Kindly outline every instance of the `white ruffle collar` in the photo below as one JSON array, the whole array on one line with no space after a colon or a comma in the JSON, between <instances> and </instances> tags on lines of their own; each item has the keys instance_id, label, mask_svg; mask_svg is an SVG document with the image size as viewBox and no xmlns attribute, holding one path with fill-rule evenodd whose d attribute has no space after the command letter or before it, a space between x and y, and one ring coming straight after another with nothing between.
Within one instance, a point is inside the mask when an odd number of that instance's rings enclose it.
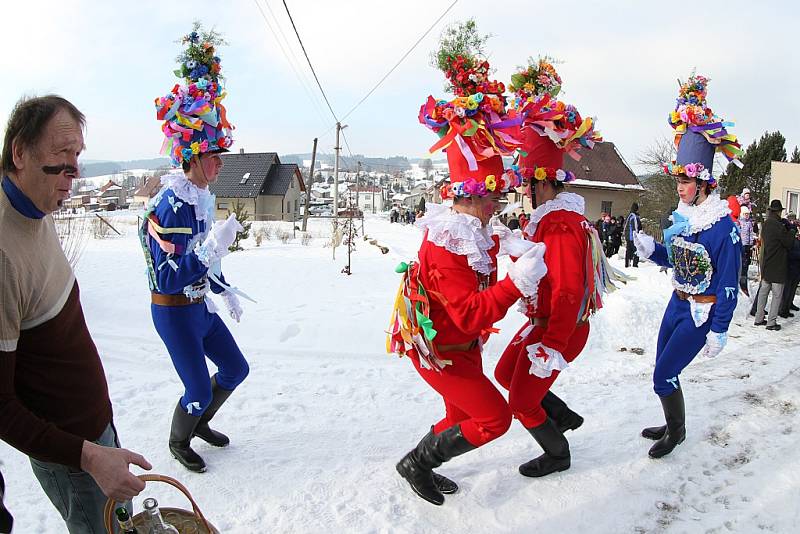
<instances>
[{"instance_id":1,"label":"white ruffle collar","mask_svg":"<svg viewBox=\"0 0 800 534\"><path fill-rule=\"evenodd\" d=\"M539 206L534 210L524 231L526 235L533 236L535 233L539 223L545 216L552 212L561 210L568 211L584 215L585 211L585 201L583 197L577 194L569 192L560 192L554 199L550 200Z\"/></svg>"},{"instance_id":2,"label":"white ruffle collar","mask_svg":"<svg viewBox=\"0 0 800 534\"><path fill-rule=\"evenodd\" d=\"M683 231L681 235L688 236L708 229L721 219L729 215L731 211L727 201L721 199L718 193L714 192L700 205L692 205L681 202L679 202L675 212L687 218L689 222L688 228Z\"/></svg>"},{"instance_id":3,"label":"white ruffle collar","mask_svg":"<svg viewBox=\"0 0 800 534\"><path fill-rule=\"evenodd\" d=\"M162 190L171 189L175 195L182 201L187 203L195 207L195 216L198 221L213 220L213 213L214 195L206 188L199 188L188 179L183 171L179 170L174 170L161 177Z\"/></svg>"},{"instance_id":4,"label":"white ruffle collar","mask_svg":"<svg viewBox=\"0 0 800 534\"><path fill-rule=\"evenodd\" d=\"M427 240L438 246L442 247L454 254L466 256L469 266L475 271L488 276L494 269L488 250L493 248L495 243L491 237L491 229L483 226L477 217L455 211L449 206L440 204L428 203L425 215L416 221L415 225L422 230L427 230Z\"/></svg>"}]
</instances>

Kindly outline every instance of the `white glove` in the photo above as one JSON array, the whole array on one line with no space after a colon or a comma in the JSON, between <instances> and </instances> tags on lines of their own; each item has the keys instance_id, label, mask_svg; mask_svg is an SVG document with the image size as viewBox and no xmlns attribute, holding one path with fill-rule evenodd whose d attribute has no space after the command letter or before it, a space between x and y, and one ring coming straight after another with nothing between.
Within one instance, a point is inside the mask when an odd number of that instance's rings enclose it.
<instances>
[{"instance_id":1,"label":"white glove","mask_svg":"<svg viewBox=\"0 0 800 534\"><path fill-rule=\"evenodd\" d=\"M202 244L198 244L195 248L195 252L202 263L208 267L215 261L220 259L229 253L229 248L235 240L237 233L243 231L243 227L237 220L235 214L231 213L225 221L216 221L211 228L206 238Z\"/></svg>"},{"instance_id":2,"label":"white glove","mask_svg":"<svg viewBox=\"0 0 800 534\"><path fill-rule=\"evenodd\" d=\"M233 293L227 290L220 295L228 311L230 316L238 323L240 319L243 314L243 309L237 296Z\"/></svg>"},{"instance_id":3,"label":"white glove","mask_svg":"<svg viewBox=\"0 0 800 534\"><path fill-rule=\"evenodd\" d=\"M647 259L652 255L655 250L655 242L654 238L640 231L633 234L635 248L640 258Z\"/></svg>"},{"instance_id":4,"label":"white glove","mask_svg":"<svg viewBox=\"0 0 800 534\"><path fill-rule=\"evenodd\" d=\"M519 291L526 297L531 297L535 296L538 289L539 281L547 274L547 267L544 260L544 256L546 248L543 243L530 242L531 248L517 259L509 268L508 273L512 281Z\"/></svg>"},{"instance_id":5,"label":"white glove","mask_svg":"<svg viewBox=\"0 0 800 534\"><path fill-rule=\"evenodd\" d=\"M718 332L709 331L706 337L706 344L702 352L703 357L714 358L723 350L727 342L727 332L718 333Z\"/></svg>"}]
</instances>

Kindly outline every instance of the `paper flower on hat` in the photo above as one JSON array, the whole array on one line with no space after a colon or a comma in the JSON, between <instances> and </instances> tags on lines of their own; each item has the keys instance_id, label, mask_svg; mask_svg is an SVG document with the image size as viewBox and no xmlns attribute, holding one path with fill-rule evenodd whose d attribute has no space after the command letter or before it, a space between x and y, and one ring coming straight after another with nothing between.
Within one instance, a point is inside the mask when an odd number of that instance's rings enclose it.
<instances>
[{"instance_id":1,"label":"paper flower on hat","mask_svg":"<svg viewBox=\"0 0 800 534\"><path fill-rule=\"evenodd\" d=\"M556 98L561 89L562 81L553 64L557 62L554 59L546 56L534 60L530 58L526 67L520 67L517 73L513 74L511 78L510 90L523 100L533 97L549 94L552 98Z\"/></svg>"},{"instance_id":2,"label":"paper flower on hat","mask_svg":"<svg viewBox=\"0 0 800 534\"><path fill-rule=\"evenodd\" d=\"M504 83L489 79L490 65L483 57L483 45L488 37L479 35L473 20L448 27L442 34L439 49L432 55L433 63L447 76L449 89L457 96L451 100L438 100L430 96L420 109L418 118L421 124L434 131L441 139L428 150L432 154L439 150L446 150L452 183L446 193L457 196L484 196L492 192L507 192L515 180L497 178L505 175L501 156L511 156L520 145L519 132L520 121L515 112L508 113Z\"/></svg>"},{"instance_id":3,"label":"paper flower on hat","mask_svg":"<svg viewBox=\"0 0 800 534\"><path fill-rule=\"evenodd\" d=\"M554 66L556 61L546 55L536 60L530 57L527 67L522 67L512 76L511 89L515 94L513 105L522 122L521 130L524 141L520 154L518 173L523 180L546 180L564 182L574 181L575 177L573 173L563 170L563 154L568 154L576 160L580 159L579 149L592 149L596 143L602 142L602 136L595 129L595 121L592 117L583 118L575 106L556 99L561 90L562 80Z\"/></svg>"},{"instance_id":4,"label":"paper flower on hat","mask_svg":"<svg viewBox=\"0 0 800 534\"><path fill-rule=\"evenodd\" d=\"M741 167L742 165L738 158L742 153L741 146L735 135L728 132L727 128L734 125L715 115L707 103L707 90L709 78L693 73L685 83L681 83L675 108L669 115L668 122L675 131L674 143L677 150L676 161L664 166L664 170L669 174L686 176L708 181L713 186L717 185L712 173L714 155L718 150L730 161Z\"/></svg>"},{"instance_id":5,"label":"paper flower on hat","mask_svg":"<svg viewBox=\"0 0 800 534\"><path fill-rule=\"evenodd\" d=\"M234 127L227 120L225 107L221 103L226 95L222 84L221 61L216 54L217 47L226 44L219 33L213 30L204 33L200 24L195 23L192 31L180 41L187 48L177 57L178 67L173 74L184 79L185 84L176 84L167 95L155 99L158 120L163 121L162 130L165 136L161 153L170 157L172 164L178 166L195 156L203 153L226 151L233 142L231 131Z\"/></svg>"}]
</instances>

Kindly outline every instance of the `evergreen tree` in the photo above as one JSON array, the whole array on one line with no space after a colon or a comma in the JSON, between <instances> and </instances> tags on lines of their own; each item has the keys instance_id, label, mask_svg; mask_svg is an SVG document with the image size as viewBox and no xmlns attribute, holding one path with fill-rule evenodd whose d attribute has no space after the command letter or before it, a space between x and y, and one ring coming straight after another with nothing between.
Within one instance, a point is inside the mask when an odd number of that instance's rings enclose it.
<instances>
[{"instance_id":1,"label":"evergreen tree","mask_svg":"<svg viewBox=\"0 0 800 534\"><path fill-rule=\"evenodd\" d=\"M236 215L236 218L243 227L243 231L238 232L234 240L229 249L232 252L243 250L240 244L240 241L248 238L252 223L250 220L250 216L244 205L241 201L237 200L234 205L233 213ZM227 210L230 216L231 210Z\"/></svg>"},{"instance_id":2,"label":"evergreen tree","mask_svg":"<svg viewBox=\"0 0 800 534\"><path fill-rule=\"evenodd\" d=\"M739 194L744 187L748 187L751 191L751 199L756 203L757 213L762 213L769 204L769 195L772 161L787 161L787 156L785 145L785 138L778 130L776 132L765 132L758 141L753 141L746 149L741 159L744 168L740 168L732 163L729 163L725 173L720 179L723 197L731 195Z\"/></svg>"},{"instance_id":3,"label":"evergreen tree","mask_svg":"<svg viewBox=\"0 0 800 534\"><path fill-rule=\"evenodd\" d=\"M791 155L790 162L793 163L800 163L800 149L796 146L793 151Z\"/></svg>"}]
</instances>

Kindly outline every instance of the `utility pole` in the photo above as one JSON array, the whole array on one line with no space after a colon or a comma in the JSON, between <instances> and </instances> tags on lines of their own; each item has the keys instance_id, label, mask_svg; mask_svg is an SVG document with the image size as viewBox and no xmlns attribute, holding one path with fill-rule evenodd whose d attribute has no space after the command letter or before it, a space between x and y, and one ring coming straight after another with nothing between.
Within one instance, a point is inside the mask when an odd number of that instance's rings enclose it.
<instances>
[{"instance_id":1,"label":"utility pole","mask_svg":"<svg viewBox=\"0 0 800 534\"><path fill-rule=\"evenodd\" d=\"M302 226L302 231L307 232L307 223L309 212L311 197L311 190L313 183L316 152L318 139L314 137L313 144L311 163L311 165L306 187L306 200Z\"/></svg>"},{"instance_id":2,"label":"utility pole","mask_svg":"<svg viewBox=\"0 0 800 534\"><path fill-rule=\"evenodd\" d=\"M336 124L336 143L334 148L335 152L334 181L334 222L334 226L336 226L338 222L338 212L339 190L339 178L340 156L340 131L347 127L345 124L344 128L338 121Z\"/></svg>"}]
</instances>

